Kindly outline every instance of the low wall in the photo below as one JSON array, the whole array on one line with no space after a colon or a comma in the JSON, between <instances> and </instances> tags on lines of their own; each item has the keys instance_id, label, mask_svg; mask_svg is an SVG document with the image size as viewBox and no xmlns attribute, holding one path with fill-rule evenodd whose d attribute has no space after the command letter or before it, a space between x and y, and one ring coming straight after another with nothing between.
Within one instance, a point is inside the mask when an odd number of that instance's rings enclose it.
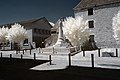
<instances>
[{"instance_id":1,"label":"low wall","mask_svg":"<svg viewBox=\"0 0 120 80\"><path fill-rule=\"evenodd\" d=\"M45 53L50 53L57 54L62 53L66 54L75 52L81 50L77 47L73 47L69 48L63 47L54 47L56 48L52 47L47 47L49 48L42 48L42 52Z\"/></svg>"}]
</instances>

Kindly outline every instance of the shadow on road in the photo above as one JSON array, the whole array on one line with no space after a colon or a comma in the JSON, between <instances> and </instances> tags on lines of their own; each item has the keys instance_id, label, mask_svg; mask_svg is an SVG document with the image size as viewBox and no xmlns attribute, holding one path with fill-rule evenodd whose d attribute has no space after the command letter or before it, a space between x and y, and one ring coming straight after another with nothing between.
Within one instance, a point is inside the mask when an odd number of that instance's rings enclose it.
<instances>
[{"instance_id":1,"label":"shadow on road","mask_svg":"<svg viewBox=\"0 0 120 80\"><path fill-rule=\"evenodd\" d=\"M38 60L34 62L35 61L28 59L30 60L25 59L27 60L22 60L22 61L19 59L12 59L12 61L9 60L11 59L5 58L1 60L0 61L0 80L120 80L120 70L108 69L97 68L81 67L74 66L68 67L67 68L62 70L40 71L30 70L30 68L34 67L41 64L48 62L49 61Z\"/></svg>"}]
</instances>

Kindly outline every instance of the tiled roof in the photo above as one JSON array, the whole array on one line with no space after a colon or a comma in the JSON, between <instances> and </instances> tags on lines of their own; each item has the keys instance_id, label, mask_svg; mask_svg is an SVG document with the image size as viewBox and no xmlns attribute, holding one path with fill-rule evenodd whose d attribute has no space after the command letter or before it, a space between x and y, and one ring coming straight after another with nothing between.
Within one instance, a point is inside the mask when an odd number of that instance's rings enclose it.
<instances>
[{"instance_id":1,"label":"tiled roof","mask_svg":"<svg viewBox=\"0 0 120 80\"><path fill-rule=\"evenodd\" d=\"M112 4L116 4L120 3L120 0L81 0L79 4L75 7L74 6L74 10L82 11L82 10L90 8L94 8L95 7L108 5Z\"/></svg>"},{"instance_id":2,"label":"tiled roof","mask_svg":"<svg viewBox=\"0 0 120 80\"><path fill-rule=\"evenodd\" d=\"M9 27L15 23L18 23L24 26L25 25L34 23L40 20L42 21L43 19L47 24L48 22L48 26L49 25L52 27L49 23L47 19L44 17L40 18L39 18L27 20L15 22L14 23L4 24L0 25L0 27L5 26ZM24 27L28 27L30 26L26 26Z\"/></svg>"}]
</instances>

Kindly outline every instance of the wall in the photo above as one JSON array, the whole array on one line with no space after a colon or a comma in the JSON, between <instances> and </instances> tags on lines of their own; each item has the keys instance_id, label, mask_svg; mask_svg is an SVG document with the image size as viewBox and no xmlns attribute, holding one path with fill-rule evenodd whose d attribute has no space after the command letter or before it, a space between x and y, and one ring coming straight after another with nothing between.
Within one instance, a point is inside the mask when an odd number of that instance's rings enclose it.
<instances>
[{"instance_id":1,"label":"wall","mask_svg":"<svg viewBox=\"0 0 120 80\"><path fill-rule=\"evenodd\" d=\"M43 48L44 46L45 45L41 43L46 41L43 41L51 35L50 33L51 29L51 28L50 24L45 20L47 19L43 19L41 20L40 20L36 22L34 22L32 26L33 26L33 41L36 42L36 47L40 47Z\"/></svg>"},{"instance_id":2,"label":"wall","mask_svg":"<svg viewBox=\"0 0 120 80\"><path fill-rule=\"evenodd\" d=\"M88 11L81 12L77 13L75 13L75 17L78 16L80 16L84 18L84 20L88 20L86 21L93 20L94 22L94 26L96 27L89 29L90 30L90 34L95 36L95 41L97 46L101 48L105 48L105 47L109 48L116 47L116 41L113 36L114 35L112 27L112 19L115 15L116 14L117 14L120 9L120 7L113 7L111 8L107 8L94 10L94 14L90 16L88 16Z\"/></svg>"},{"instance_id":3,"label":"wall","mask_svg":"<svg viewBox=\"0 0 120 80\"><path fill-rule=\"evenodd\" d=\"M22 49L31 49L30 43L32 46L33 44L33 33L32 29L28 29L30 30L27 30L27 34L28 42L28 46L27 44L25 45L24 46L22 42L21 44ZM34 48L36 47L34 46L33 46Z\"/></svg>"}]
</instances>

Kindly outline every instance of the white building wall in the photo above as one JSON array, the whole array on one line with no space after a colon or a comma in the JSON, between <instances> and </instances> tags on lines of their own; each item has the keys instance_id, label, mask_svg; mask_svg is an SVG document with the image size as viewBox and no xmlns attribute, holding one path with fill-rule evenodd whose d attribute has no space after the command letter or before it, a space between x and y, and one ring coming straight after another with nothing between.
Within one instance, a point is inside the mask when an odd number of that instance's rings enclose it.
<instances>
[{"instance_id":1,"label":"white building wall","mask_svg":"<svg viewBox=\"0 0 120 80\"><path fill-rule=\"evenodd\" d=\"M31 42L32 44L33 39L33 37L32 39L33 35L32 32L33 34L32 29L28 30L27 31L28 42Z\"/></svg>"},{"instance_id":2,"label":"white building wall","mask_svg":"<svg viewBox=\"0 0 120 80\"><path fill-rule=\"evenodd\" d=\"M27 30L27 34L28 44L27 45L23 45L23 43L21 43L22 50L23 49L30 49L31 48L30 43L33 47L34 49L35 47L35 43L33 41L33 33L32 29L28 29L30 30Z\"/></svg>"},{"instance_id":3,"label":"white building wall","mask_svg":"<svg viewBox=\"0 0 120 80\"><path fill-rule=\"evenodd\" d=\"M95 41L97 46L101 48L103 48L108 47L106 48L116 47L116 41L113 36L114 35L112 27L112 24L113 20L112 22L113 17L117 14L120 9L120 7L113 7L111 8L107 8L94 10L94 14L90 16L88 16L88 11L81 12L77 13L75 13L75 17L78 16L84 17L83 18L83 19L88 21L93 20L94 22L94 28L89 28L90 32L90 34L95 36Z\"/></svg>"}]
</instances>

